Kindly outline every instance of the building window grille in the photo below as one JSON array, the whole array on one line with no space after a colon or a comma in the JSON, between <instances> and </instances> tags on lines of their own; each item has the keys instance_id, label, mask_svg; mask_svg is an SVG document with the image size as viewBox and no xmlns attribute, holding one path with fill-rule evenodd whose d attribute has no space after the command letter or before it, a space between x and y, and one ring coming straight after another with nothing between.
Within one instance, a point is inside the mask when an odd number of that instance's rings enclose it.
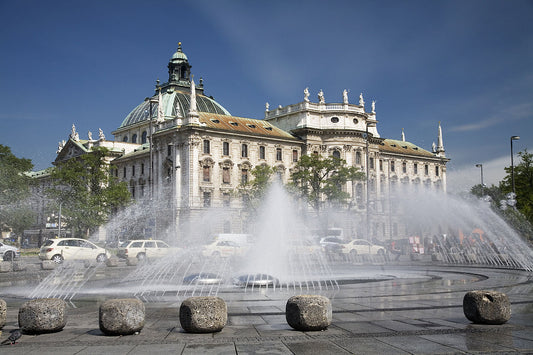
<instances>
[{"instance_id":1,"label":"building window grille","mask_svg":"<svg viewBox=\"0 0 533 355\"><path fill-rule=\"evenodd\" d=\"M261 159L265 159L266 154L265 153L265 148L264 146L260 146L259 149L259 158Z\"/></svg>"},{"instance_id":2,"label":"building window grille","mask_svg":"<svg viewBox=\"0 0 533 355\"><path fill-rule=\"evenodd\" d=\"M225 184L230 184L230 171L229 167L224 167L222 170L222 182Z\"/></svg>"},{"instance_id":3,"label":"building window grille","mask_svg":"<svg viewBox=\"0 0 533 355\"><path fill-rule=\"evenodd\" d=\"M361 152L357 151L356 154L356 163L357 165L361 165Z\"/></svg>"},{"instance_id":4,"label":"building window grille","mask_svg":"<svg viewBox=\"0 0 533 355\"><path fill-rule=\"evenodd\" d=\"M241 157L245 158L248 157L248 148L247 144L242 144L241 149Z\"/></svg>"},{"instance_id":5,"label":"building window grille","mask_svg":"<svg viewBox=\"0 0 533 355\"><path fill-rule=\"evenodd\" d=\"M210 182L210 166L204 166L203 169L203 181L206 182Z\"/></svg>"},{"instance_id":6,"label":"building window grille","mask_svg":"<svg viewBox=\"0 0 533 355\"><path fill-rule=\"evenodd\" d=\"M297 150L293 150L292 153L292 161L294 162L298 162L298 152Z\"/></svg>"},{"instance_id":7,"label":"building window grille","mask_svg":"<svg viewBox=\"0 0 533 355\"><path fill-rule=\"evenodd\" d=\"M277 161L281 161L282 159L282 150L281 148L277 148L276 151L276 159Z\"/></svg>"},{"instance_id":8,"label":"building window grille","mask_svg":"<svg viewBox=\"0 0 533 355\"><path fill-rule=\"evenodd\" d=\"M210 154L210 141L208 140L204 140L203 143L203 153L206 154Z\"/></svg>"},{"instance_id":9,"label":"building window grille","mask_svg":"<svg viewBox=\"0 0 533 355\"><path fill-rule=\"evenodd\" d=\"M223 142L223 155L225 156L229 156L229 142Z\"/></svg>"},{"instance_id":10,"label":"building window grille","mask_svg":"<svg viewBox=\"0 0 533 355\"><path fill-rule=\"evenodd\" d=\"M244 185L248 183L248 170L246 169L242 169L241 172L241 184Z\"/></svg>"}]
</instances>

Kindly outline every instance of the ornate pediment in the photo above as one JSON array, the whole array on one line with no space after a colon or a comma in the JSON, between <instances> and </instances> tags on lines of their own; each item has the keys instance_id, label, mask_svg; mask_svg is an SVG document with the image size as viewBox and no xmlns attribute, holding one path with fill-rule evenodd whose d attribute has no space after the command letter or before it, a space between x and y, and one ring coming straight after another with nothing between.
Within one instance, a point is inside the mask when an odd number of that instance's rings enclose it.
<instances>
[{"instance_id":1,"label":"ornate pediment","mask_svg":"<svg viewBox=\"0 0 533 355\"><path fill-rule=\"evenodd\" d=\"M80 142L74 142L70 138L59 151L58 149L58 154L54 162L55 164L74 158L82 155L87 153L87 151Z\"/></svg>"}]
</instances>

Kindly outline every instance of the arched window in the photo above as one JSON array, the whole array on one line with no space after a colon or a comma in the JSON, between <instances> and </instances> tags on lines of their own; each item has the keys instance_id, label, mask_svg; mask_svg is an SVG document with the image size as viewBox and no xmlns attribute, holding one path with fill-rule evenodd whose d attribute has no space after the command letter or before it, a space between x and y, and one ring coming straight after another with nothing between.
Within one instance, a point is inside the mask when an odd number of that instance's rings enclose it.
<instances>
[{"instance_id":1,"label":"arched window","mask_svg":"<svg viewBox=\"0 0 533 355\"><path fill-rule=\"evenodd\" d=\"M137 143L137 134L133 134L132 139L132 143Z\"/></svg>"},{"instance_id":2,"label":"arched window","mask_svg":"<svg viewBox=\"0 0 533 355\"><path fill-rule=\"evenodd\" d=\"M128 136L127 135L123 137L123 142L128 142Z\"/></svg>"},{"instance_id":3,"label":"arched window","mask_svg":"<svg viewBox=\"0 0 533 355\"><path fill-rule=\"evenodd\" d=\"M361 152L357 151L356 154L356 164L359 165L361 164Z\"/></svg>"},{"instance_id":4,"label":"arched window","mask_svg":"<svg viewBox=\"0 0 533 355\"><path fill-rule=\"evenodd\" d=\"M141 144L143 144L147 143L147 132L145 131L143 131L141 137Z\"/></svg>"},{"instance_id":5,"label":"arched window","mask_svg":"<svg viewBox=\"0 0 533 355\"><path fill-rule=\"evenodd\" d=\"M334 157L340 159L340 151L338 150L334 150L332 154L333 156Z\"/></svg>"}]
</instances>

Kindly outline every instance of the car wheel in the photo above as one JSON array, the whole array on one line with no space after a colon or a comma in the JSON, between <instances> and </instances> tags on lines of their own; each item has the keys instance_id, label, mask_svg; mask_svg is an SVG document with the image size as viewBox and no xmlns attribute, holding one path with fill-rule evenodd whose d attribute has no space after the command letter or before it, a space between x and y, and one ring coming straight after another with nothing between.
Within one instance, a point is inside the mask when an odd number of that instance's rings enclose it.
<instances>
[{"instance_id":1,"label":"car wheel","mask_svg":"<svg viewBox=\"0 0 533 355\"><path fill-rule=\"evenodd\" d=\"M384 249L379 249L377 253L378 255L383 256L385 253Z\"/></svg>"},{"instance_id":2,"label":"car wheel","mask_svg":"<svg viewBox=\"0 0 533 355\"><path fill-rule=\"evenodd\" d=\"M353 249L350 251L350 255L352 256L356 256L357 254L357 250Z\"/></svg>"},{"instance_id":3,"label":"car wheel","mask_svg":"<svg viewBox=\"0 0 533 355\"><path fill-rule=\"evenodd\" d=\"M4 255L3 260L6 261L12 261L14 258L14 253L11 251L7 251Z\"/></svg>"},{"instance_id":4,"label":"car wheel","mask_svg":"<svg viewBox=\"0 0 533 355\"><path fill-rule=\"evenodd\" d=\"M137 255L137 259L141 261L146 259L146 254L144 253L138 253Z\"/></svg>"},{"instance_id":5,"label":"car wheel","mask_svg":"<svg viewBox=\"0 0 533 355\"><path fill-rule=\"evenodd\" d=\"M50 259L56 263L60 264L62 263L64 259L62 255L58 254L55 255Z\"/></svg>"},{"instance_id":6,"label":"car wheel","mask_svg":"<svg viewBox=\"0 0 533 355\"><path fill-rule=\"evenodd\" d=\"M96 259L97 262L102 263L106 261L107 259L106 255L104 254L99 254Z\"/></svg>"}]
</instances>

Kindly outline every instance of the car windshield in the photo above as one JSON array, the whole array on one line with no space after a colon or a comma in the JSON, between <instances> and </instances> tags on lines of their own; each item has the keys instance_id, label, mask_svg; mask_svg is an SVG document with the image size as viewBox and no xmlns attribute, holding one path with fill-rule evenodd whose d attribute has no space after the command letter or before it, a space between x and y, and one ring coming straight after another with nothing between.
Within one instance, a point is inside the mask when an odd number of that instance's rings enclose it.
<instances>
[{"instance_id":1,"label":"car windshield","mask_svg":"<svg viewBox=\"0 0 533 355\"><path fill-rule=\"evenodd\" d=\"M54 242L53 240L46 240L42 246L45 247L51 246Z\"/></svg>"}]
</instances>

